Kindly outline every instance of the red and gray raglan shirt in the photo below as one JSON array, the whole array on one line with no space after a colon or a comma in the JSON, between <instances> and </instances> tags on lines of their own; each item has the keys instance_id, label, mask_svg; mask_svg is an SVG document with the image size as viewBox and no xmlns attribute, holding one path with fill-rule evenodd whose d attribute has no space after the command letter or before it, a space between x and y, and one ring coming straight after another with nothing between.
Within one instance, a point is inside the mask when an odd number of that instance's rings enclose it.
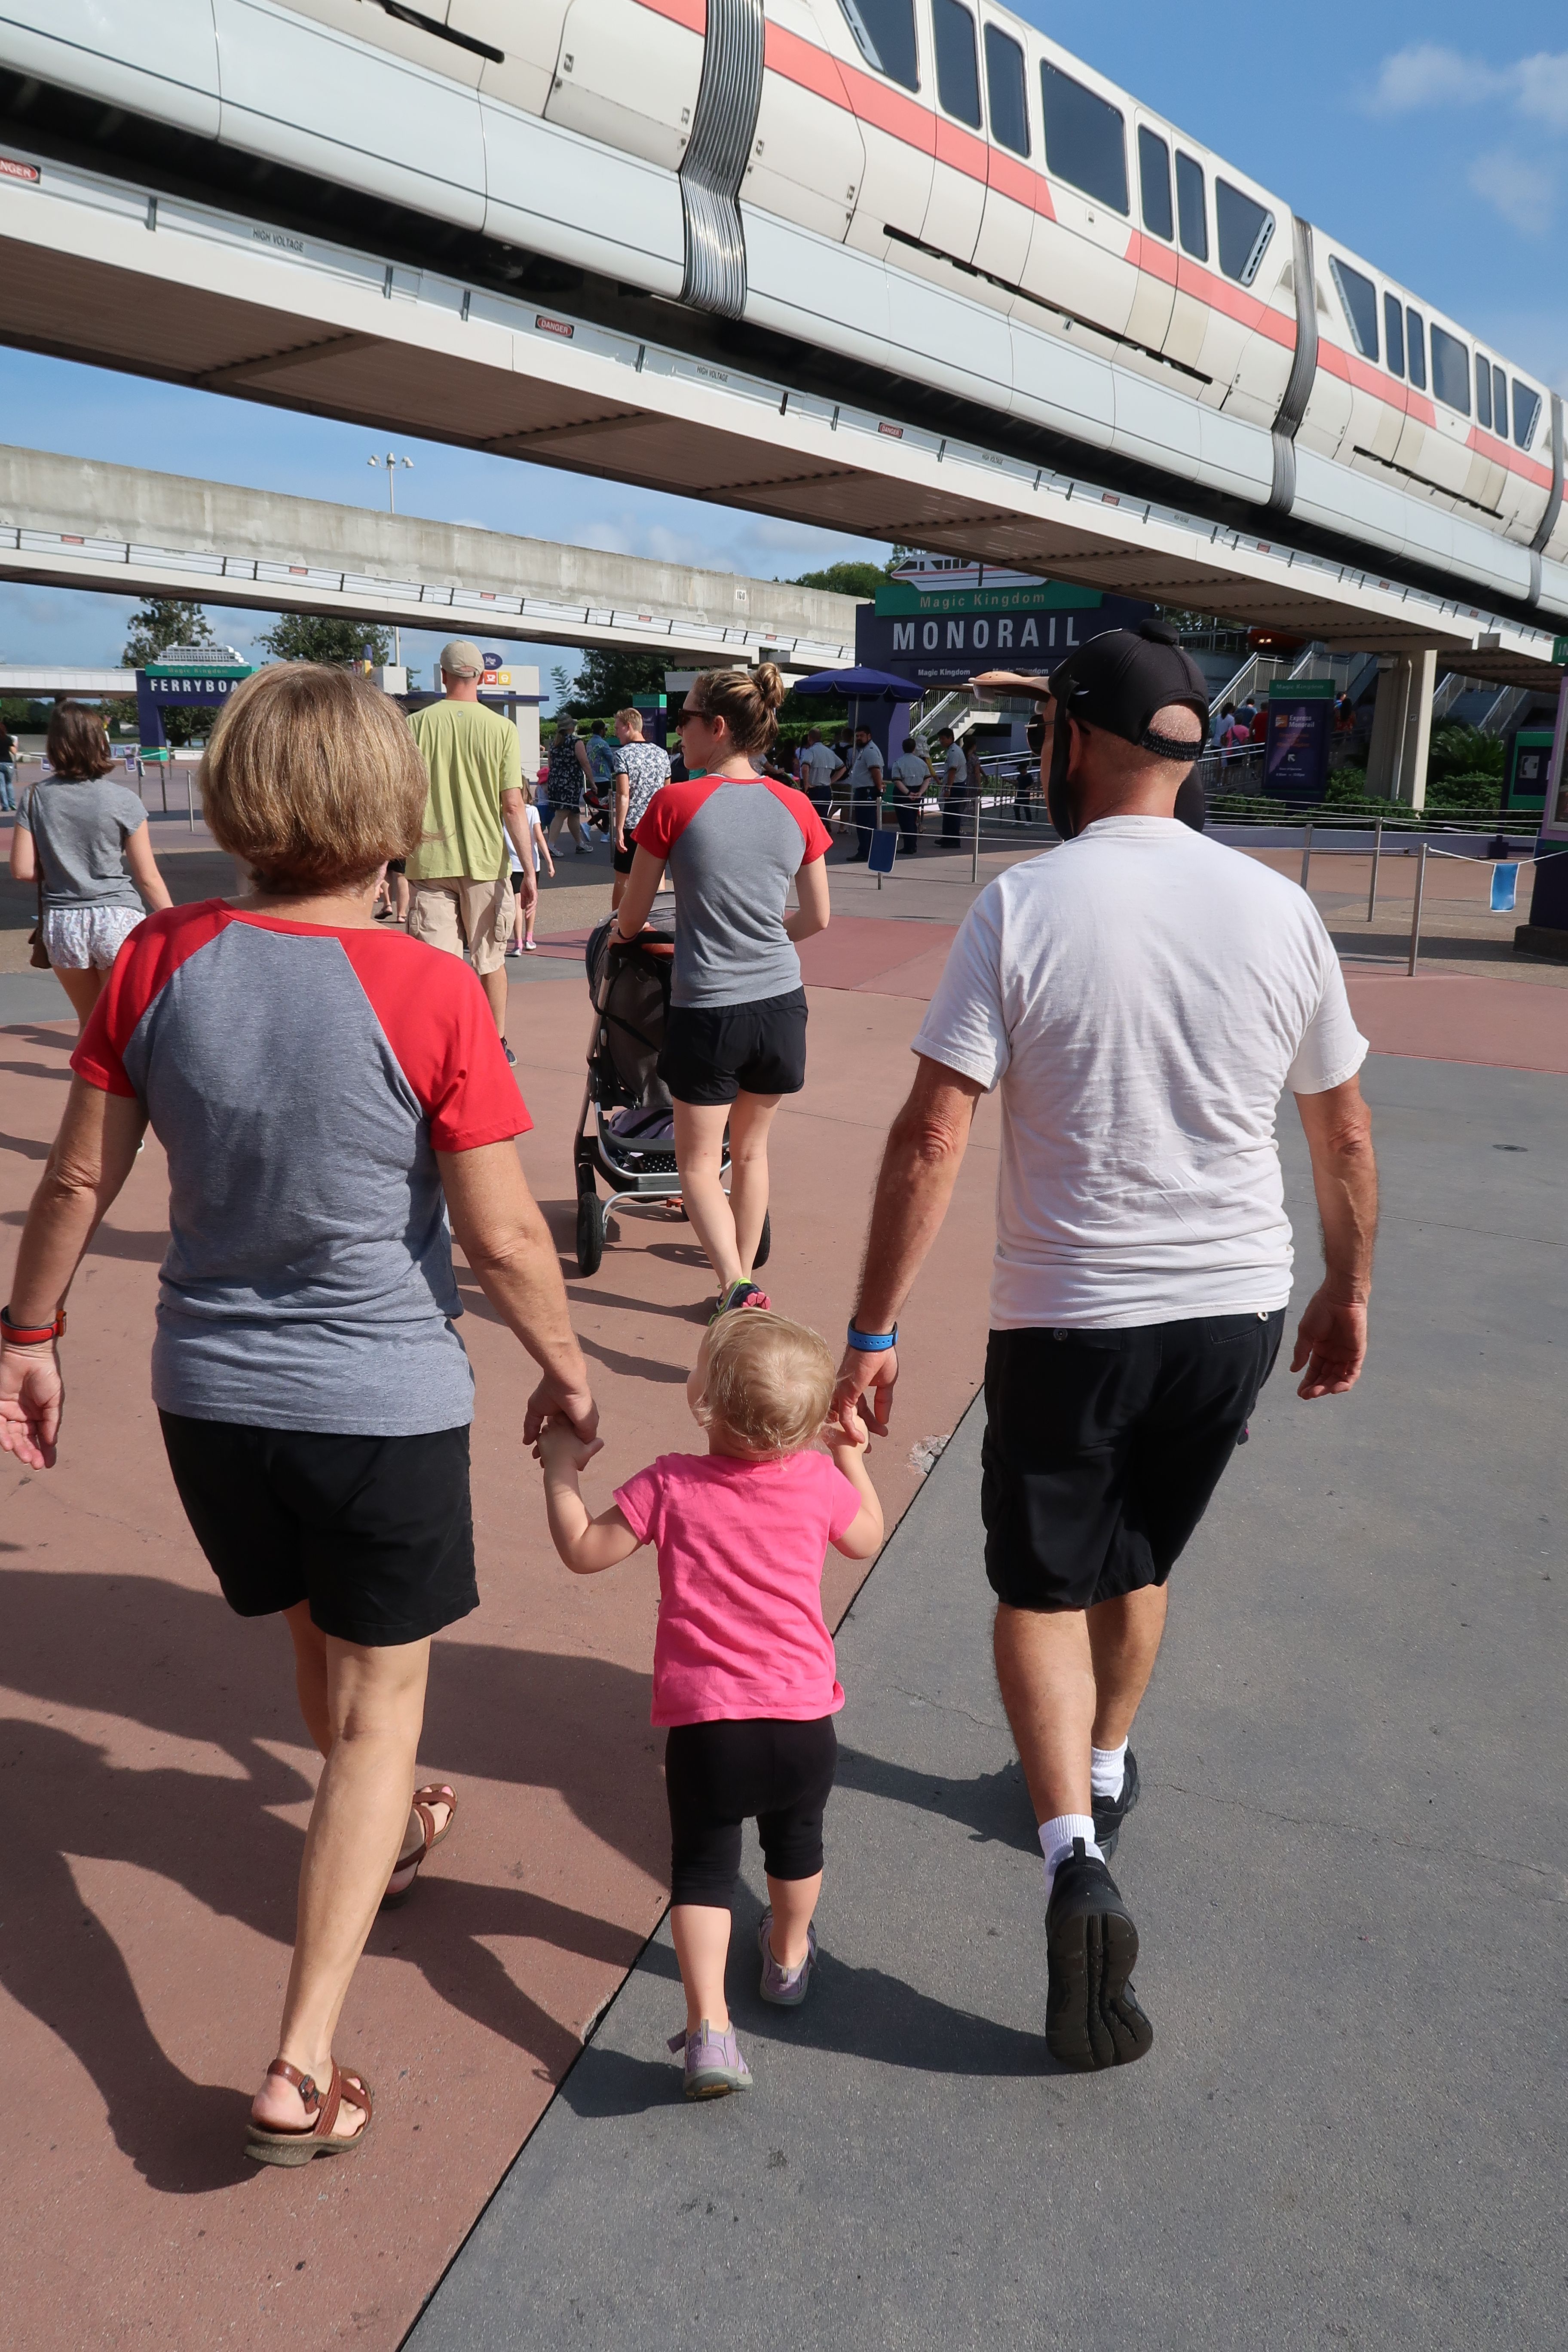
<instances>
[{"instance_id":1,"label":"red and gray raglan shirt","mask_svg":"<svg viewBox=\"0 0 1568 2352\"><path fill-rule=\"evenodd\" d=\"M215 899L153 915L125 942L71 1063L85 1082L141 1102L169 1160L171 1242L162 1270L152 1394L161 1410L200 1419L347 1434L409 1435L466 1425L472 1419L472 1372L453 1320L460 1313L437 1158L515 1137L531 1126L479 983L464 961L390 930L324 928L233 910Z\"/></svg>"},{"instance_id":2,"label":"red and gray raglan shirt","mask_svg":"<svg viewBox=\"0 0 1568 2352\"><path fill-rule=\"evenodd\" d=\"M782 926L790 885L800 867L825 856L832 839L805 793L766 777L735 780L704 776L662 787L633 832L633 840L668 866L676 899L676 935L671 1002L677 1007L747 1005L790 993L802 985L798 954Z\"/></svg>"}]
</instances>

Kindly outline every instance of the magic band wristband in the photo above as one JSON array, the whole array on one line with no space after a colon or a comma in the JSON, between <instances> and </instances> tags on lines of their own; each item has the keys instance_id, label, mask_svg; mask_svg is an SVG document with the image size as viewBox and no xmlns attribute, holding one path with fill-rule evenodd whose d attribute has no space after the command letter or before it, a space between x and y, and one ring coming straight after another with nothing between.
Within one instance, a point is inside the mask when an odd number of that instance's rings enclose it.
<instances>
[{"instance_id":1,"label":"magic band wristband","mask_svg":"<svg viewBox=\"0 0 1568 2352\"><path fill-rule=\"evenodd\" d=\"M8 1305L0 1310L0 1336L11 1343L23 1346L46 1344L64 1335L66 1328L66 1314L63 1306L58 1309L53 1322L47 1326L18 1327L11 1319Z\"/></svg>"},{"instance_id":2,"label":"magic band wristband","mask_svg":"<svg viewBox=\"0 0 1568 2352\"><path fill-rule=\"evenodd\" d=\"M897 1323L889 1333L872 1334L861 1332L851 1320L847 1329L847 1344L851 1349L859 1352L879 1353L891 1349L896 1346L898 1336Z\"/></svg>"}]
</instances>

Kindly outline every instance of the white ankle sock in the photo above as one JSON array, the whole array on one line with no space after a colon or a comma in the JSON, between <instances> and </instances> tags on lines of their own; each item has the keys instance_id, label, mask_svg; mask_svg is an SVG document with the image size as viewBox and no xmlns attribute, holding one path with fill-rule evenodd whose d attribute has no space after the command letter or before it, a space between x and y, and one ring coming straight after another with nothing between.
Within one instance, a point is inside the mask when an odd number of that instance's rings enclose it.
<instances>
[{"instance_id":1,"label":"white ankle sock","mask_svg":"<svg viewBox=\"0 0 1568 2352\"><path fill-rule=\"evenodd\" d=\"M1124 1739L1118 1748L1091 1748L1091 1791L1096 1799L1116 1800L1121 1797L1125 1779L1125 1762L1128 1742Z\"/></svg>"},{"instance_id":2,"label":"white ankle sock","mask_svg":"<svg viewBox=\"0 0 1568 2352\"><path fill-rule=\"evenodd\" d=\"M1039 1825L1038 1834L1044 1859L1047 1904L1048 1907L1057 1868L1069 1856L1074 1840L1082 1839L1087 1855L1104 1860L1095 1838L1092 1817L1068 1815L1057 1817Z\"/></svg>"}]
</instances>

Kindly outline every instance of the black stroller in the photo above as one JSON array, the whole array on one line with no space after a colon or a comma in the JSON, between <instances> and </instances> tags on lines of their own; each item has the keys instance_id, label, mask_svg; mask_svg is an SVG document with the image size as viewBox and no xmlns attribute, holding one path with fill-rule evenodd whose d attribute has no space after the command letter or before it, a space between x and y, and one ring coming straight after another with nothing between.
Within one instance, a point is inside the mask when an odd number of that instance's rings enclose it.
<instances>
[{"instance_id":1,"label":"black stroller","mask_svg":"<svg viewBox=\"0 0 1568 2352\"><path fill-rule=\"evenodd\" d=\"M587 1060L587 1079L574 1152L577 1202L576 1253L580 1274L592 1276L603 1262L610 1206L598 1197L601 1178L612 1192L658 1202L678 1199L681 1187L675 1157L673 1104L655 1068L668 1023L674 950L673 935L649 928L633 943L612 938L613 917L594 929L584 953L595 1017ZM765 1217L754 1264L763 1265L771 1249L771 1218Z\"/></svg>"}]
</instances>

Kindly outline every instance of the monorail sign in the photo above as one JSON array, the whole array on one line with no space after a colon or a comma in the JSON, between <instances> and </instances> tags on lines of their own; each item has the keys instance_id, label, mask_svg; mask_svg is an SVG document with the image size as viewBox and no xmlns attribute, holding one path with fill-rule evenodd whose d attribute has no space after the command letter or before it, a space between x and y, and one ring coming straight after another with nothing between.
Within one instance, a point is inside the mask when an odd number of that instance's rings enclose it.
<instances>
[{"instance_id":1,"label":"monorail sign","mask_svg":"<svg viewBox=\"0 0 1568 2352\"><path fill-rule=\"evenodd\" d=\"M860 605L857 617L857 662L908 677L919 689L962 683L977 671L996 667L1044 673L1076 647L1106 630L1134 625L1154 609L1147 603L1101 595L1094 591L984 567L934 564L905 567L878 590L875 604Z\"/></svg>"}]
</instances>

